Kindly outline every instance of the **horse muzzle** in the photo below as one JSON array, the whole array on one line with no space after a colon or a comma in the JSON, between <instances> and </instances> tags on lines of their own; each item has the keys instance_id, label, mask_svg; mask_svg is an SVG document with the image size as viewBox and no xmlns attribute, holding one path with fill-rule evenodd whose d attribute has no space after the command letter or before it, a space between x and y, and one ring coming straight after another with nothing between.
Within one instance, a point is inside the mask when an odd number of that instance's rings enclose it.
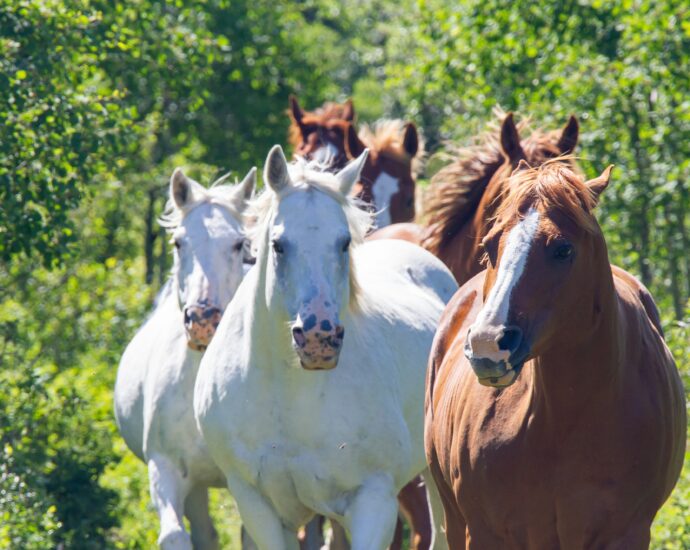
<instances>
[{"instance_id":1,"label":"horse muzzle","mask_svg":"<svg viewBox=\"0 0 690 550\"><path fill-rule=\"evenodd\" d=\"M501 327L500 331L493 331L489 338L483 338L484 334L473 334L471 328L468 332L464 348L464 353L477 377L480 384L498 388L508 387L514 383L520 373L529 354L529 346L527 342L522 336L522 331L516 327Z\"/></svg>"},{"instance_id":2,"label":"horse muzzle","mask_svg":"<svg viewBox=\"0 0 690 550\"><path fill-rule=\"evenodd\" d=\"M326 319L318 319L316 314L312 314L302 321L299 316L292 328L292 338L293 346L300 359L301 366L307 370L328 370L336 368L343 342L345 330L343 326Z\"/></svg>"},{"instance_id":3,"label":"horse muzzle","mask_svg":"<svg viewBox=\"0 0 690 550\"><path fill-rule=\"evenodd\" d=\"M188 342L188 346L195 351L205 351L212 339L218 326L222 316L222 309L215 307L210 307L202 305L195 305L184 308L184 324Z\"/></svg>"}]
</instances>

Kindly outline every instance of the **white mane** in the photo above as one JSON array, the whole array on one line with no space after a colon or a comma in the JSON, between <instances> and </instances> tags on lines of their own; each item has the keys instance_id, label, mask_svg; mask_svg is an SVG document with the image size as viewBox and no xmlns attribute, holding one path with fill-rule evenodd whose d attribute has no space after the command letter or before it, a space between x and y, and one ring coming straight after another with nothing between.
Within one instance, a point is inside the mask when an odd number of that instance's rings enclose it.
<instances>
[{"instance_id":1,"label":"white mane","mask_svg":"<svg viewBox=\"0 0 690 550\"><path fill-rule=\"evenodd\" d=\"M252 242L252 251L257 255L260 251L262 243L267 240L268 230L268 225L281 199L286 196L301 189L312 188L324 193L342 206L349 228L352 246L356 247L363 242L365 237L373 225L373 214L361 207L363 203L358 199L343 195L338 189L337 176L326 171L328 166L316 161L309 161L299 157L287 166L292 184L279 193L267 188L255 199L250 202L247 216L255 222L249 231L249 236Z\"/></svg>"},{"instance_id":2,"label":"white mane","mask_svg":"<svg viewBox=\"0 0 690 550\"><path fill-rule=\"evenodd\" d=\"M227 173L213 182L209 188L205 188L200 185L195 188L193 199L183 208L179 208L170 197L166 203L164 212L158 219L159 224L169 232L171 232L180 225L185 216L194 209L203 204L215 204L223 207L229 211L232 216L238 220L242 220L242 213L238 210L236 205L232 199L238 182L236 177L235 184L223 184L229 177L231 173Z\"/></svg>"}]
</instances>

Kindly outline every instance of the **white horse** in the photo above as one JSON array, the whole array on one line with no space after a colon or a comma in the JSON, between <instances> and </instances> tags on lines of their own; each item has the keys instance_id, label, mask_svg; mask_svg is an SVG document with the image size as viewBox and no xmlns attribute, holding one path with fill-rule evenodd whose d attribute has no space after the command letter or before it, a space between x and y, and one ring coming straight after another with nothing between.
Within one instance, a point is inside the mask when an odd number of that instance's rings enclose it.
<instances>
[{"instance_id":1,"label":"white horse","mask_svg":"<svg viewBox=\"0 0 690 550\"><path fill-rule=\"evenodd\" d=\"M257 169L252 169L239 185L217 185L207 189L186 176L177 168L171 177L169 206L161 221L170 231L175 248L172 275L159 297L154 311L129 344L120 362L114 394L116 418L120 431L128 446L148 467L151 497L160 518L159 546L167 550L218 549L218 538L208 511L208 486L225 486L224 477L212 461L194 419L192 405L194 383L202 356L215 331L224 309L231 300L243 277L243 258L248 244L243 229L242 214L255 186ZM191 539L184 529L183 512L191 523Z\"/></svg>"},{"instance_id":2,"label":"white horse","mask_svg":"<svg viewBox=\"0 0 690 550\"><path fill-rule=\"evenodd\" d=\"M374 241L362 244L372 216L358 208L348 194L366 160L366 151L336 175L316 171L302 160L289 167L280 146L270 152L263 172L267 189L254 205L257 224L252 235L258 262L242 283L200 365L194 396L194 411L212 457L224 473L248 531L261 550L297 549L296 529L317 513L339 521L350 534L353 550L385 548L392 540L398 511L397 491L426 468L423 441L424 382L427 358L440 314L458 286L444 264L421 248L402 241Z\"/></svg>"}]
</instances>

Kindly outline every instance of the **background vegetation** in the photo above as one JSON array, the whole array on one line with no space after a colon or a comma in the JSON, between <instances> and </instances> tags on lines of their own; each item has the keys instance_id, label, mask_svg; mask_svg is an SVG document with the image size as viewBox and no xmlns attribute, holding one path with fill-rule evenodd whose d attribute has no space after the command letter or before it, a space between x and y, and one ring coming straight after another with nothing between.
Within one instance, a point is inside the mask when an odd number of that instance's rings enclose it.
<instances>
[{"instance_id":1,"label":"background vegetation","mask_svg":"<svg viewBox=\"0 0 690 550\"><path fill-rule=\"evenodd\" d=\"M474 0L452 3L441 0L302 0L188 0L109 2L102 0L0 0L0 548L151 548L156 540L156 519L148 503L146 469L125 450L112 421L111 391L120 354L140 323L169 268L166 236L154 221L163 208L168 174L180 163L205 183L227 169L241 175L252 165L261 165L271 144L285 141L287 96L295 92L307 107L352 96L361 121L391 116L413 119L424 131L432 153L448 138L465 142L489 120L495 105L527 115L547 127L561 126L573 112L583 124L580 153L589 176L613 162L617 167L599 212L614 262L636 274L651 288L660 306L670 345L687 384L690 380L690 249L688 233L690 191L690 8L684 0L565 0L557 2ZM690 471L687 465L676 491L657 518L654 529L654 548L690 548ZM237 515L230 498L217 496L216 512L226 547L237 545Z\"/></svg>"}]
</instances>

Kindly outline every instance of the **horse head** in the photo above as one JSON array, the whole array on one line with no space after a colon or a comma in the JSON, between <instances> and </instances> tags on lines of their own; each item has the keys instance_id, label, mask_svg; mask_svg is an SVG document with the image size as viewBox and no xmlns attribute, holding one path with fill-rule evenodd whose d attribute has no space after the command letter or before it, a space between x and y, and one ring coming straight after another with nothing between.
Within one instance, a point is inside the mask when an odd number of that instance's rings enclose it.
<instances>
[{"instance_id":1,"label":"horse head","mask_svg":"<svg viewBox=\"0 0 690 550\"><path fill-rule=\"evenodd\" d=\"M343 104L328 102L314 112L303 111L294 95L289 97L290 108L289 112L291 120L290 135L290 142L294 148L294 154L310 160L315 160L334 169L341 169L347 162L345 146L345 135L347 128L354 121L355 115L354 107L351 98Z\"/></svg>"},{"instance_id":2,"label":"horse head","mask_svg":"<svg viewBox=\"0 0 690 550\"><path fill-rule=\"evenodd\" d=\"M265 231L263 249L258 252L266 271L266 291L268 306L273 316L283 312L282 318L289 327L291 345L302 367L309 370L333 369L337 364L345 333L342 317L356 294L356 287L350 254L352 247L361 242L369 227L369 214L357 208L348 195L358 178L367 157L366 151L337 174L316 171L313 164L301 159L292 165L288 165L281 148L275 145L267 157L264 174L268 197L272 204L270 212L265 215Z\"/></svg>"},{"instance_id":3,"label":"horse head","mask_svg":"<svg viewBox=\"0 0 690 550\"><path fill-rule=\"evenodd\" d=\"M487 262L483 307L469 330L465 346L465 354L482 384L500 387L508 386L514 382L526 360L539 356L548 351L557 353L576 348L579 340L591 335L600 310L596 290L603 267L608 268L608 260L604 238L592 213L600 194L608 184L611 166L598 178L585 182L565 163L553 159L532 170L522 160L509 179L505 197L496 214L496 221L483 241Z\"/></svg>"},{"instance_id":4,"label":"horse head","mask_svg":"<svg viewBox=\"0 0 690 550\"><path fill-rule=\"evenodd\" d=\"M368 160L364 167L359 181L353 189L354 195L371 205L376 213L376 224L379 229L393 223L414 221L415 213L415 170L413 165L415 157L421 156L422 147L415 125L410 122L403 125L399 120L377 122L372 132L368 127L364 127L360 138L352 124L347 127L345 144L348 158L357 158L367 147L371 150Z\"/></svg>"},{"instance_id":5,"label":"horse head","mask_svg":"<svg viewBox=\"0 0 690 550\"><path fill-rule=\"evenodd\" d=\"M242 214L253 191L256 181L256 168L252 169L240 184L234 185L216 185L208 189L185 175L179 167L172 174L170 184L170 198L166 212L161 221L169 229L174 247L173 277L183 317L189 348L199 351L205 350L214 334L224 310L232 298L243 277L243 261L246 251L246 242L242 221Z\"/></svg>"}]
</instances>

